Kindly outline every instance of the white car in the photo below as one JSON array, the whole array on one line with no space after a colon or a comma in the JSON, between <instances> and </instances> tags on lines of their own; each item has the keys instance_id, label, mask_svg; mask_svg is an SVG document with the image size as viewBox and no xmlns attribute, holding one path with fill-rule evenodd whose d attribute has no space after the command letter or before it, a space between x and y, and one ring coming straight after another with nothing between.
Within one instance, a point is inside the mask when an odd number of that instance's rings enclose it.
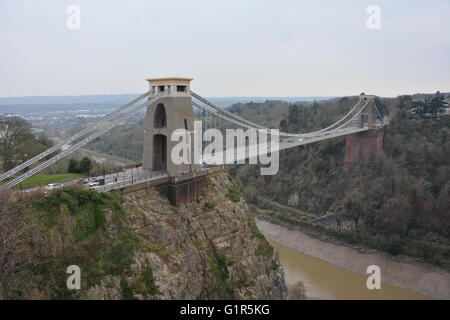
<instances>
[{"instance_id":1,"label":"white car","mask_svg":"<svg viewBox=\"0 0 450 320\"><path fill-rule=\"evenodd\" d=\"M63 187L63 184L59 183L49 183L51 184L47 184L46 189L46 190L50 190L49 191Z\"/></svg>"},{"instance_id":2,"label":"white car","mask_svg":"<svg viewBox=\"0 0 450 320\"><path fill-rule=\"evenodd\" d=\"M98 181L92 181L88 183L89 187L93 187L101 185L100 184L100 182Z\"/></svg>"}]
</instances>

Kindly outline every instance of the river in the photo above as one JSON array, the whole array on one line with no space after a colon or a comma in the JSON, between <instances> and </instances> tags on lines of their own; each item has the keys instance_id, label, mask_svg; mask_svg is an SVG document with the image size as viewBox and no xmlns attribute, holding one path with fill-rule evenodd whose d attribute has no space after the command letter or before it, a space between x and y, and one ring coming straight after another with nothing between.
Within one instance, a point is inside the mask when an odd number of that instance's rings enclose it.
<instances>
[{"instance_id":1,"label":"river","mask_svg":"<svg viewBox=\"0 0 450 320\"><path fill-rule=\"evenodd\" d=\"M335 299L339 300L352 299L400 299L404 300L415 299L429 299L429 298L416 292L387 284L382 282L380 290L369 290L366 286L366 278L359 274L337 267L332 264L320 259L303 254L273 240L269 239L270 243L278 250L280 262L284 269L285 275L285 279L288 285L294 284L301 279L306 287L306 294L309 299Z\"/></svg>"}]
</instances>

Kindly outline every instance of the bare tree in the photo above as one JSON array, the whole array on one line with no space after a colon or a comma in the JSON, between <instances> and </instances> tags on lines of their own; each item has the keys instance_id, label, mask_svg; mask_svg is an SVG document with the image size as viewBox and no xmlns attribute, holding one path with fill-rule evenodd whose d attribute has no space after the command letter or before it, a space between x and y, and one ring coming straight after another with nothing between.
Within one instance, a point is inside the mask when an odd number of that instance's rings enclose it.
<instances>
[{"instance_id":1,"label":"bare tree","mask_svg":"<svg viewBox=\"0 0 450 320\"><path fill-rule=\"evenodd\" d=\"M289 291L288 298L290 300L306 300L307 298L306 292L306 288L303 282L301 281L299 281L293 285L289 286L288 291Z\"/></svg>"},{"instance_id":2,"label":"bare tree","mask_svg":"<svg viewBox=\"0 0 450 320\"><path fill-rule=\"evenodd\" d=\"M0 156L4 170L9 170L15 166L22 155L26 142L30 140L33 136L30 130L30 125L23 119L19 117L2 117L0 120Z\"/></svg>"}]
</instances>

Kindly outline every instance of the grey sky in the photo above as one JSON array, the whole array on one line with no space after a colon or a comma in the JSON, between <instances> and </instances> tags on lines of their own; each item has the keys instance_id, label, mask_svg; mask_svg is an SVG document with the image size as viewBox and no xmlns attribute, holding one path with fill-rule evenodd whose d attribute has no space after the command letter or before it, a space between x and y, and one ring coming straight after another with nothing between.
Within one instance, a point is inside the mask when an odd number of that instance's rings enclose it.
<instances>
[{"instance_id":1,"label":"grey sky","mask_svg":"<svg viewBox=\"0 0 450 320\"><path fill-rule=\"evenodd\" d=\"M280 0L276 1L260 0L161 0L0 0L0 96L110 94L143 91L147 89L146 77L183 76L194 78L192 88L205 96L285 96L346 95L364 92L385 96L421 92L450 91L450 0L416 1L412 0L378 1L350 0L342 1L328 0ZM381 30L370 30L366 27L367 7L373 3L381 8ZM81 9L81 30L69 30L66 26L67 15L66 10L68 5L78 5Z\"/></svg>"}]
</instances>

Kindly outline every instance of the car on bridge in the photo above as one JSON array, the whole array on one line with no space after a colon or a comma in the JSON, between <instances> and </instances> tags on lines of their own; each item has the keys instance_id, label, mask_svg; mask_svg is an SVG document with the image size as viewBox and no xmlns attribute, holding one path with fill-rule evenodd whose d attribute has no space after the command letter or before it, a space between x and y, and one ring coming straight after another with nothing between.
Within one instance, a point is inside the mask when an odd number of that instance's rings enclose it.
<instances>
[{"instance_id":1,"label":"car on bridge","mask_svg":"<svg viewBox=\"0 0 450 320\"><path fill-rule=\"evenodd\" d=\"M92 181L88 183L89 187L95 187L100 185L100 181L96 180Z\"/></svg>"},{"instance_id":2,"label":"car on bridge","mask_svg":"<svg viewBox=\"0 0 450 320\"><path fill-rule=\"evenodd\" d=\"M64 185L60 183L49 183L51 184L46 184L48 185L44 188L49 191L57 189L63 187Z\"/></svg>"}]
</instances>

